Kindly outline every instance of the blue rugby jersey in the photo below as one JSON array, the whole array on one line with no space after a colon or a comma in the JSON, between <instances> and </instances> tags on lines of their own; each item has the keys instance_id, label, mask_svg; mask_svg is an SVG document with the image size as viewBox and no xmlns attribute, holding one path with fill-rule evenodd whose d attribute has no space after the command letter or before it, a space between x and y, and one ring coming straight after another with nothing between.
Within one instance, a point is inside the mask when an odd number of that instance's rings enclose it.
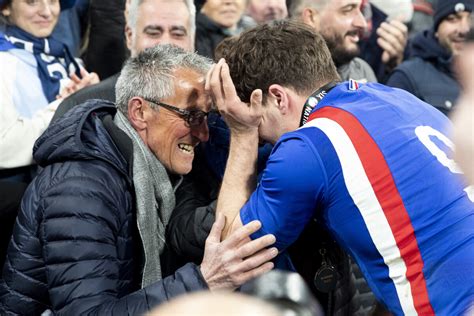
<instances>
[{"instance_id":1,"label":"blue rugby jersey","mask_svg":"<svg viewBox=\"0 0 474 316\"><path fill-rule=\"evenodd\" d=\"M330 91L313 111L308 122L298 130L283 135L274 148L257 188L239 214L244 224L256 219L262 221L263 227L253 238L269 233L276 235L278 249L283 250L294 242L310 219L315 216L324 223L343 247L355 258L375 295L395 314L420 315L462 315L474 301L474 211L473 196L451 156L453 146L448 137L450 124L443 114L406 92L376 84L362 85L356 88L348 83L342 83Z\"/></svg>"}]
</instances>

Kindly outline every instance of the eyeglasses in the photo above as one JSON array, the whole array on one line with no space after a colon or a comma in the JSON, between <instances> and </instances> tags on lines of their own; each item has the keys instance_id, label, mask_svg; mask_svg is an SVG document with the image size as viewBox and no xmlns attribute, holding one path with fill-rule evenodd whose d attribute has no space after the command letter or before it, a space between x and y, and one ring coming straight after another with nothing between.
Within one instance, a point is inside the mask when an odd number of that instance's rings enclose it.
<instances>
[{"instance_id":1,"label":"eyeglasses","mask_svg":"<svg viewBox=\"0 0 474 316\"><path fill-rule=\"evenodd\" d=\"M210 112L206 112L199 110L195 109L191 110L186 110L157 101L153 101L145 99L146 101L151 103L157 106L160 106L177 114L182 118L184 119L187 124L191 127L196 127L201 125Z\"/></svg>"}]
</instances>

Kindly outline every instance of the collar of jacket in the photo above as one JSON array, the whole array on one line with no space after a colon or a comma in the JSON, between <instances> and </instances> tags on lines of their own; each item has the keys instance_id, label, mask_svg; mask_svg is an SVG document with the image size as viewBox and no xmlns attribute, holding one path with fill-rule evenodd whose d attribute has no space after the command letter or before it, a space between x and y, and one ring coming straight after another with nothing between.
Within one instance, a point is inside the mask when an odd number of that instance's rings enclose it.
<instances>
[{"instance_id":1,"label":"collar of jacket","mask_svg":"<svg viewBox=\"0 0 474 316\"><path fill-rule=\"evenodd\" d=\"M126 179L133 179L132 165L133 167L133 145L132 141L129 136L124 133L121 129L117 127L113 121L113 116L109 114L105 116L102 120L105 128L111 137L120 152L121 152L127 163L128 171L128 178ZM130 180L130 184L133 182Z\"/></svg>"}]
</instances>

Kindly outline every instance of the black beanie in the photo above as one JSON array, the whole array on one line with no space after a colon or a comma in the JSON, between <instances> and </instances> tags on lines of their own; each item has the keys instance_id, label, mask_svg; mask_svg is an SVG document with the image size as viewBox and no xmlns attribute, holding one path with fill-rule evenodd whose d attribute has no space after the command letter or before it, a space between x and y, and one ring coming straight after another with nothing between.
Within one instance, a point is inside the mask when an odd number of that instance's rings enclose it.
<instances>
[{"instance_id":1,"label":"black beanie","mask_svg":"<svg viewBox=\"0 0 474 316\"><path fill-rule=\"evenodd\" d=\"M434 30L437 30L439 25L442 21L444 19L449 15L455 13L466 11L472 12L474 8L474 0L438 0L435 7L434 18Z\"/></svg>"}]
</instances>

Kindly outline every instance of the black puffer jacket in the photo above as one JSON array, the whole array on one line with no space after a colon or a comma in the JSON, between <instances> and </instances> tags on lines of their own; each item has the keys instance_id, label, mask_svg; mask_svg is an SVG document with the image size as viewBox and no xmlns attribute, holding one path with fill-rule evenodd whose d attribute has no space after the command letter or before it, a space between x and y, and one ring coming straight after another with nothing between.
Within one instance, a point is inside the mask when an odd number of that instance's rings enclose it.
<instances>
[{"instance_id":1,"label":"black puffer jacket","mask_svg":"<svg viewBox=\"0 0 474 316\"><path fill-rule=\"evenodd\" d=\"M453 57L445 48L441 46L435 36L435 31L431 29L418 34L413 40L412 51L412 59L404 62L395 69L387 82L387 85L403 89L411 93L419 98L435 107L446 115L448 115L456 103L460 93L460 86L451 69L452 65Z\"/></svg>"},{"instance_id":2,"label":"black puffer jacket","mask_svg":"<svg viewBox=\"0 0 474 316\"><path fill-rule=\"evenodd\" d=\"M190 291L207 288L198 267L192 264L186 265L172 276L139 290L142 262L140 241L137 231L134 210L133 186L129 170L132 145L130 139L114 125L112 118L116 111L115 106L110 102L93 100L76 107L48 128L35 144L34 158L44 168L28 188L23 200L11 240L0 286L0 315L37 315L48 309L60 315L92 314L105 315L129 315L142 314L154 306L174 296Z\"/></svg>"}]
</instances>

